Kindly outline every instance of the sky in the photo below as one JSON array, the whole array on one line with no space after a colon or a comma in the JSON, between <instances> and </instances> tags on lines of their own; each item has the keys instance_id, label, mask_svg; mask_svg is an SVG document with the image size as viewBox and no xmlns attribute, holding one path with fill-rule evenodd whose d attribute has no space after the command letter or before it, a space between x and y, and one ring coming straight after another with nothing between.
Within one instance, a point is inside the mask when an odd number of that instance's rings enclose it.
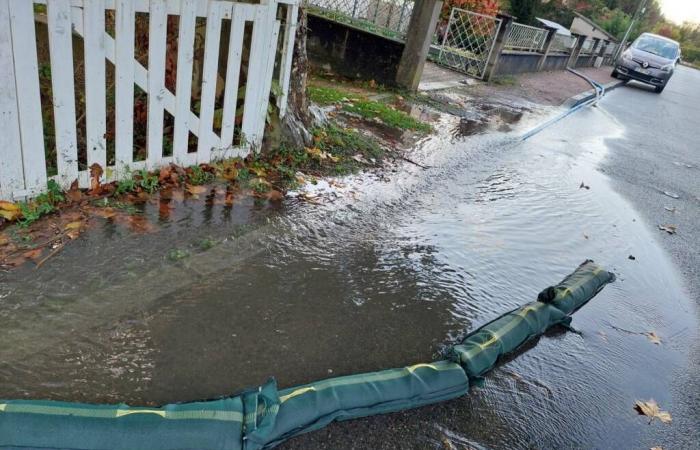
<instances>
[{"instance_id":1,"label":"sky","mask_svg":"<svg viewBox=\"0 0 700 450\"><path fill-rule=\"evenodd\" d=\"M696 0L660 0L659 2L664 16L669 20L680 24L685 21L690 21L700 23L700 1Z\"/></svg>"}]
</instances>

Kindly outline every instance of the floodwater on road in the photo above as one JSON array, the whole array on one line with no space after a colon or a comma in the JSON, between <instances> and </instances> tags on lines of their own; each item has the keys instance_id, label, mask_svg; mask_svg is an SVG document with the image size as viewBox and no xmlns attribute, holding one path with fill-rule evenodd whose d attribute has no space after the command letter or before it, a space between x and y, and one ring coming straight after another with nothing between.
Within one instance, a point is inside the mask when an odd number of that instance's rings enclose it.
<instances>
[{"instance_id":1,"label":"floodwater on road","mask_svg":"<svg viewBox=\"0 0 700 450\"><path fill-rule=\"evenodd\" d=\"M694 420L673 415L691 409L670 387L683 381L693 343L697 341L697 315L679 277L650 228L610 186L597 166L606 153L605 140L625 134L602 108L585 110L519 145L514 138L523 129L456 140L449 131L421 143L411 157L432 168L425 170L409 164L394 172L353 177L319 197L319 205L288 200L278 209L245 200L233 207L184 201L169 218L158 217L158 208L146 207L145 214L160 222L156 232L134 236L107 223L90 231L39 270L24 269L0 275L0 398L45 398L70 401L157 404L225 396L274 376L283 387L339 375L389 368L434 359L460 335L536 297L539 291L557 282L588 257L616 273L619 279L574 316L573 325L581 334L560 331L548 334L487 376L485 386L456 401L395 416L402 426L378 431L369 419L336 426L324 448L445 448L445 439L455 448L647 448L658 444L681 449ZM671 425L652 423L633 412L634 401L652 398L675 417ZM316 448L320 439L309 434L285 444L286 448ZM661 345L653 344L644 333L653 331L661 337ZM458 127L453 119L443 118L438 127ZM390 428L392 417L381 419Z\"/></svg>"}]
</instances>

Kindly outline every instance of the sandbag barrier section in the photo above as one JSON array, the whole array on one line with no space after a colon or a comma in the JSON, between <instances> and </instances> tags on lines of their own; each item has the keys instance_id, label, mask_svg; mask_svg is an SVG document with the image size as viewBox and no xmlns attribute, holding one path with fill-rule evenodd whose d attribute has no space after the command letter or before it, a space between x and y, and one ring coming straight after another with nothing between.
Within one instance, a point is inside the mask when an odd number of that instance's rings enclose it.
<instances>
[{"instance_id":1,"label":"sandbag barrier section","mask_svg":"<svg viewBox=\"0 0 700 450\"><path fill-rule=\"evenodd\" d=\"M556 325L568 326L571 314L590 300L608 283L614 281L615 276L588 259L559 284L543 290L535 301L505 314L472 332L450 350L448 360L370 373L339 377L279 391L273 378L260 387L218 400L167 405L159 408L142 408L125 405L98 405L48 401L16 400L0 401L0 448L32 448L109 450L169 450L173 449L250 450L269 449L294 436L321 428L334 421L346 420L418 407L462 396L507 354Z\"/></svg>"}]
</instances>

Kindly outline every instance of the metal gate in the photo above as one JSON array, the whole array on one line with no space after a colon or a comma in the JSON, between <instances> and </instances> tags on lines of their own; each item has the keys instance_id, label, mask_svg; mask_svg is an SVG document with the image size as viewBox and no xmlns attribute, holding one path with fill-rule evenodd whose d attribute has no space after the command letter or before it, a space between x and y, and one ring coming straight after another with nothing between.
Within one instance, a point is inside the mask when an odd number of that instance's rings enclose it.
<instances>
[{"instance_id":1,"label":"metal gate","mask_svg":"<svg viewBox=\"0 0 700 450\"><path fill-rule=\"evenodd\" d=\"M439 54L437 58L438 63L476 78L484 78L488 61L494 46L502 22L499 18L473 12L458 8L453 8L446 27L438 30L438 39L441 43Z\"/></svg>"}]
</instances>

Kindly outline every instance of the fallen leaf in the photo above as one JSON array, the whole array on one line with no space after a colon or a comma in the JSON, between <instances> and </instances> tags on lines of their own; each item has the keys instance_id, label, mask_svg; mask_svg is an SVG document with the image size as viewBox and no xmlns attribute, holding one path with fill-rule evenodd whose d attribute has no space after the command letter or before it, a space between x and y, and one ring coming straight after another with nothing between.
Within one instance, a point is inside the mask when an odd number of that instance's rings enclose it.
<instances>
[{"instance_id":1,"label":"fallen leaf","mask_svg":"<svg viewBox=\"0 0 700 450\"><path fill-rule=\"evenodd\" d=\"M664 209L669 212L674 213L676 212L676 208L675 207L671 207L665 206Z\"/></svg>"},{"instance_id":2,"label":"fallen leaf","mask_svg":"<svg viewBox=\"0 0 700 450\"><path fill-rule=\"evenodd\" d=\"M8 244L10 242L8 237L6 235L2 234L0 234L0 246L4 246Z\"/></svg>"},{"instance_id":3,"label":"fallen leaf","mask_svg":"<svg viewBox=\"0 0 700 450\"><path fill-rule=\"evenodd\" d=\"M649 332L644 333L653 344L659 345L661 344L661 340L659 336L653 331Z\"/></svg>"},{"instance_id":4,"label":"fallen leaf","mask_svg":"<svg viewBox=\"0 0 700 450\"><path fill-rule=\"evenodd\" d=\"M21 215L20 211L13 211L2 209L0 209L0 217L1 217L9 221L13 221L20 217Z\"/></svg>"},{"instance_id":5,"label":"fallen leaf","mask_svg":"<svg viewBox=\"0 0 700 450\"><path fill-rule=\"evenodd\" d=\"M9 259L3 260L2 265L13 267L18 267L22 265L26 262L26 258L22 256L16 256L14 257Z\"/></svg>"},{"instance_id":6,"label":"fallen leaf","mask_svg":"<svg viewBox=\"0 0 700 450\"><path fill-rule=\"evenodd\" d=\"M675 199L679 199L680 197L679 195L673 192L669 191L664 191L663 193L667 196L668 196Z\"/></svg>"},{"instance_id":7,"label":"fallen leaf","mask_svg":"<svg viewBox=\"0 0 700 450\"><path fill-rule=\"evenodd\" d=\"M668 224L664 225L659 225L658 228L663 231L665 231L669 234L675 234L677 229L677 226L675 225Z\"/></svg>"},{"instance_id":8,"label":"fallen leaf","mask_svg":"<svg viewBox=\"0 0 700 450\"><path fill-rule=\"evenodd\" d=\"M267 196L268 200L273 201L281 201L284 197L284 193L283 195L280 191L274 190L272 190L267 193Z\"/></svg>"},{"instance_id":9,"label":"fallen leaf","mask_svg":"<svg viewBox=\"0 0 700 450\"><path fill-rule=\"evenodd\" d=\"M117 213L115 209L111 207L106 207L102 208L95 208L92 210L94 214L98 216L103 218L108 219L112 218L117 215Z\"/></svg>"},{"instance_id":10,"label":"fallen leaf","mask_svg":"<svg viewBox=\"0 0 700 450\"><path fill-rule=\"evenodd\" d=\"M584 182L580 182L582 183L580 184L579 189L585 189L589 190L590 188L590 186L584 184Z\"/></svg>"},{"instance_id":11,"label":"fallen leaf","mask_svg":"<svg viewBox=\"0 0 700 450\"><path fill-rule=\"evenodd\" d=\"M165 166L167 167L162 167L159 172L159 183L163 183L167 181L172 178L171 177L172 171L171 166Z\"/></svg>"},{"instance_id":12,"label":"fallen leaf","mask_svg":"<svg viewBox=\"0 0 700 450\"><path fill-rule=\"evenodd\" d=\"M670 413L666 411L662 411L657 403L652 399L646 402L637 400L634 408L640 415L644 415L651 418L650 422L657 418L663 423L670 423L672 420Z\"/></svg>"},{"instance_id":13,"label":"fallen leaf","mask_svg":"<svg viewBox=\"0 0 700 450\"><path fill-rule=\"evenodd\" d=\"M628 257L629 260L636 260L636 257L630 254Z\"/></svg>"},{"instance_id":14,"label":"fallen leaf","mask_svg":"<svg viewBox=\"0 0 700 450\"><path fill-rule=\"evenodd\" d=\"M160 201L159 204L159 215L161 219L165 219L169 218L170 214L173 209L170 205L168 201Z\"/></svg>"},{"instance_id":15,"label":"fallen leaf","mask_svg":"<svg viewBox=\"0 0 700 450\"><path fill-rule=\"evenodd\" d=\"M90 176L91 184L90 193L96 195L101 192L101 178L104 171L101 166L97 163L93 163L90 167Z\"/></svg>"},{"instance_id":16,"label":"fallen leaf","mask_svg":"<svg viewBox=\"0 0 700 450\"><path fill-rule=\"evenodd\" d=\"M20 211L19 205L16 204L11 202L5 201L0 201L0 210L10 211L11 212L16 211Z\"/></svg>"},{"instance_id":17,"label":"fallen leaf","mask_svg":"<svg viewBox=\"0 0 700 450\"><path fill-rule=\"evenodd\" d=\"M81 221L74 221L76 222L71 222L65 225L64 229L67 230L78 230L82 227L84 223Z\"/></svg>"},{"instance_id":18,"label":"fallen leaf","mask_svg":"<svg viewBox=\"0 0 700 450\"><path fill-rule=\"evenodd\" d=\"M203 186L190 185L186 185L186 189L190 194L195 195L201 194L207 191L207 188Z\"/></svg>"},{"instance_id":19,"label":"fallen leaf","mask_svg":"<svg viewBox=\"0 0 700 450\"><path fill-rule=\"evenodd\" d=\"M263 168L252 168L249 170L257 175L256 176L260 177L264 177L268 174L266 174L266 170Z\"/></svg>"},{"instance_id":20,"label":"fallen leaf","mask_svg":"<svg viewBox=\"0 0 700 450\"><path fill-rule=\"evenodd\" d=\"M42 249L41 248L37 248L24 252L22 256L27 259L31 259L35 260L41 257L42 253Z\"/></svg>"},{"instance_id":21,"label":"fallen leaf","mask_svg":"<svg viewBox=\"0 0 700 450\"><path fill-rule=\"evenodd\" d=\"M80 230L78 229L73 229L66 232L66 236L68 236L71 240L75 240L80 234Z\"/></svg>"},{"instance_id":22,"label":"fallen leaf","mask_svg":"<svg viewBox=\"0 0 700 450\"><path fill-rule=\"evenodd\" d=\"M74 202L80 202L82 199L83 195L79 188L77 181L76 179L71 185L70 188L65 194L67 198Z\"/></svg>"},{"instance_id":23,"label":"fallen leaf","mask_svg":"<svg viewBox=\"0 0 700 450\"><path fill-rule=\"evenodd\" d=\"M229 165L224 167L224 170L222 175L224 179L231 182L235 181L238 177L238 170L235 166Z\"/></svg>"},{"instance_id":24,"label":"fallen leaf","mask_svg":"<svg viewBox=\"0 0 700 450\"><path fill-rule=\"evenodd\" d=\"M60 215L61 219L62 219L67 222L71 222L82 221L83 217L82 213L80 211L76 210L72 210L72 211L65 212Z\"/></svg>"}]
</instances>

